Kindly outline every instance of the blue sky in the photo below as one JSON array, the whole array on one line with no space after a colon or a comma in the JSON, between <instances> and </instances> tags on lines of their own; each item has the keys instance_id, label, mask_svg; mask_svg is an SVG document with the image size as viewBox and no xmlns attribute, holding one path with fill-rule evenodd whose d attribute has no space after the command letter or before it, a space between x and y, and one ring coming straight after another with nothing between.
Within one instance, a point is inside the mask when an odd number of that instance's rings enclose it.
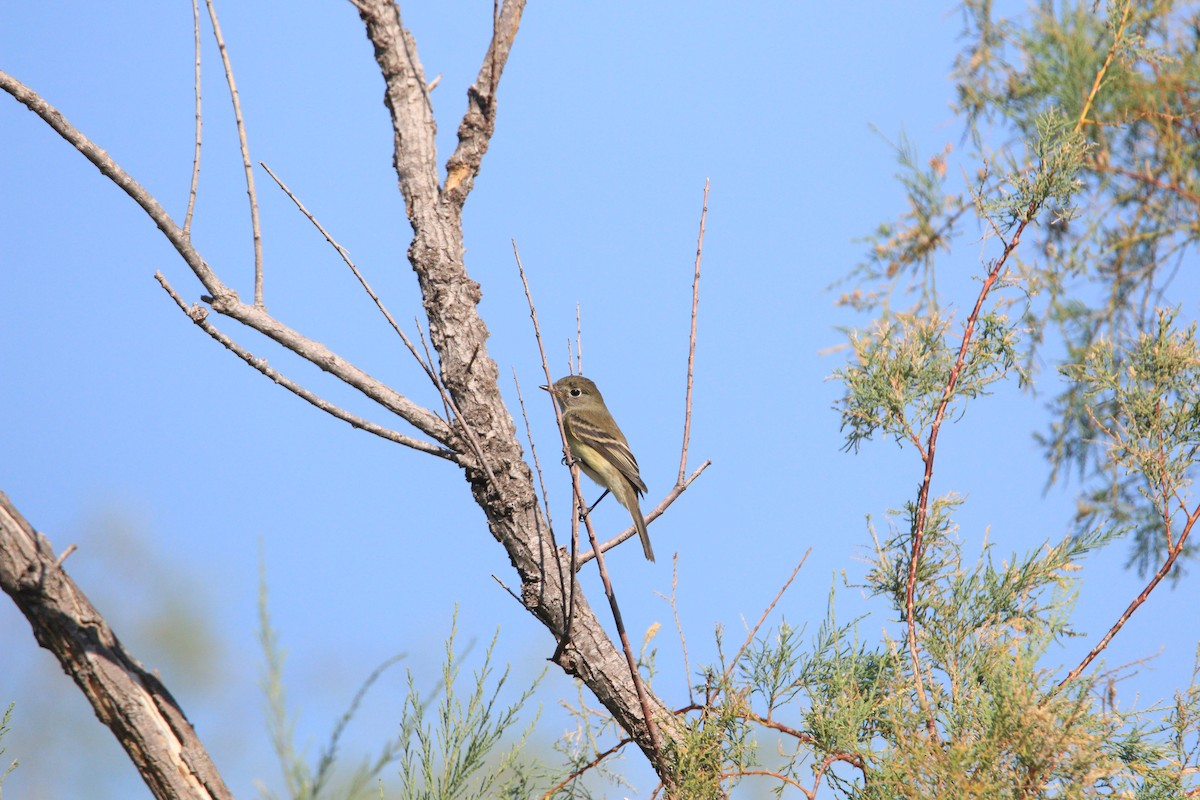
<instances>
[{"instance_id":1,"label":"blue sky","mask_svg":"<svg viewBox=\"0 0 1200 800\"><path fill-rule=\"evenodd\" d=\"M841 364L836 326L854 323L826 289L862 257L860 238L904 209L890 140L905 132L925 159L952 143L951 170L958 168L962 128L949 107L961 19L949 5L888 3L618 4L531 4L502 82L497 130L466 211L467 267L482 286L490 349L515 412L514 369L521 381L559 524L568 520L567 473L556 465L558 445L512 252L517 240L557 372L582 304L585 373L597 380L636 452L654 504L672 484L679 457L691 274L704 179L712 180L704 255L691 466L712 458L712 468L650 530L660 562L648 565L631 543L609 559L633 639L659 621L660 690L669 704L687 701L669 605L672 554L679 553L679 606L693 665L712 659L714 625L736 644L807 550L812 555L776 613L795 625L819 623L833 582L862 580L868 524L913 496L921 474L916 454L883 441L843 454L830 373ZM538 674L554 644L493 579L516 580L454 467L382 441L317 412L224 351L183 317L151 276L161 269L190 303L202 290L140 210L21 105L0 99L0 279L0 487L56 546L81 545L66 564L136 655L172 686L237 796L253 796L255 780L281 787L262 724L255 614L259 551L264 551L273 619L287 649L290 699L303 710L297 736L314 753L363 678L383 659L402 651L420 681L432 686L456 604L460 642L485 642L500 628L499 654L520 682ZM221 6L254 157L274 169L347 249L411 335L420 300L404 254L410 234L391 165L391 132L371 49L350 3L296 4L260 1ZM9 7L0 30L0 67L40 92L182 219L192 155L192 21L187 3ZM1038 398L1007 388L979 401L941 437L935 490L968 496L957 520L972 555L987 535L1002 556L1060 537L1074 508L1070 490L1042 491L1046 473L1033 440L1054 376ZM329 247L258 169L269 310L422 403L437 405L426 381ZM5 786L15 796L72 796L69 732L96 744L91 796L127 797L136 777L13 608L0 603L0 702L17 701L15 728L4 744L23 764ZM251 245L237 144L215 46L204 37L205 151L193 240L224 281L251 295ZM403 8L428 76L442 75L433 96L443 164L490 32L491 3L412 3ZM1128 688L1145 705L1188 681L1198 632L1181 627L1177 607L1196 607L1197 589L1187 582L1157 593L1107 652L1113 666L1162 653ZM1060 663L1074 665L1142 587L1119 545L1088 560L1076 623L1087 638L1066 643ZM207 620L192 638L210 652L214 670L197 674L167 659L153 623L179 601ZM358 397L226 320L216 324L275 366L356 411L391 425ZM381 683L346 749L366 753L393 731L404 692L399 671ZM960 306L972 299L980 245L970 237L940 263ZM554 671L543 682L541 739L550 740L566 725L556 701L574 690ZM837 615L845 620L883 606L841 588ZM602 531L625 526L624 512L608 500L597 513ZM864 622L866 637L896 628L880 613ZM649 791L649 774L633 769L639 795Z\"/></svg>"}]
</instances>

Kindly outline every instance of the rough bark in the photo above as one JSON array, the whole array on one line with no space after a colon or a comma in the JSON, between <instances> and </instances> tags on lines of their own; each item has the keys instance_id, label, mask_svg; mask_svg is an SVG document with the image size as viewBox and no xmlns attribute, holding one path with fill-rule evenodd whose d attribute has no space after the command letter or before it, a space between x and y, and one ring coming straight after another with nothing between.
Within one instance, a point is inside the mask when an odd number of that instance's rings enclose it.
<instances>
[{"instance_id":1,"label":"rough bark","mask_svg":"<svg viewBox=\"0 0 1200 800\"><path fill-rule=\"evenodd\" d=\"M487 329L478 313L481 286L469 277L463 259L462 208L477 175L495 123L496 89L525 5L521 0L504 2L495 21L493 38L475 82L468 91L468 107L458 131L459 144L447 163L445 185L439 185L434 141L436 129L425 79L413 38L403 27L398 7L388 0L367 0L357 3L385 83L385 102L392 116L395 145L393 159L414 237L407 253L419 283L442 378L465 423L479 441L484 461L482 465L466 450L461 460L475 500L485 512L492 535L503 545L522 582L521 597L526 607L559 641L564 633L567 583L573 576L566 553L557 548L537 505L532 473L523 457L514 422L499 393L497 366L486 351ZM569 674L581 679L663 773L666 766L654 750L633 680L623 657L576 586L571 639L554 660ZM664 740L678 734L679 726L658 698L650 698Z\"/></svg>"},{"instance_id":2,"label":"rough bark","mask_svg":"<svg viewBox=\"0 0 1200 800\"><path fill-rule=\"evenodd\" d=\"M478 174L495 125L497 86L520 22L524 0L505 1L495 17L493 37L477 77L467 93L468 106L458 129L458 144L446 164L446 180L439 180L433 110L414 39L403 27L399 9L391 0L355 0L385 83L385 102L391 114L394 134L394 165L414 235L407 255L419 283L440 379L453 410L450 423L380 382L324 346L272 317L262 305L243 303L196 250L189 236L140 184L32 90L0 71L0 87L33 111L138 203L165 235L208 293L201 298L214 311L270 338L365 394L433 440L402 442L417 450L449 458L460 465L492 535L504 548L521 581L520 600L555 640L546 650L566 673L581 679L652 761L669 787L670 769L655 746L627 663L576 584L570 627L565 618L573 572L566 552L557 547L539 509L531 471L525 461L513 420L499 393L498 368L487 352L488 330L477 309L482 287L468 275L464 261L462 209ZM42 645L53 649L133 758L155 794L162 797L229 797L183 715L161 684L125 653L103 621L56 563L48 543L31 530L5 500L4 523L0 530L4 588L23 609ZM682 728L666 707L651 694L649 702L665 750L678 739ZM202 327L209 310L180 305Z\"/></svg>"},{"instance_id":3,"label":"rough bark","mask_svg":"<svg viewBox=\"0 0 1200 800\"><path fill-rule=\"evenodd\" d=\"M0 491L0 586L27 618L40 645L50 651L83 692L101 722L110 728L156 797L231 800L231 795L178 703L160 681L127 652L107 623L59 564L48 539L36 532L5 495Z\"/></svg>"}]
</instances>

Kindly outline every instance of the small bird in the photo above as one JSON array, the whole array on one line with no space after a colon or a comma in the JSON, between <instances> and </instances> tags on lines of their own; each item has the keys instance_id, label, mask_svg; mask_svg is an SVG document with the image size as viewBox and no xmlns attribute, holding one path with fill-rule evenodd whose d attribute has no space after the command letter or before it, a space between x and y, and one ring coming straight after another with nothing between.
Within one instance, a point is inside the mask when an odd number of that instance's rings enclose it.
<instances>
[{"instance_id":1,"label":"small bird","mask_svg":"<svg viewBox=\"0 0 1200 800\"><path fill-rule=\"evenodd\" d=\"M569 376L560 379L551 386L539 387L550 392L561 408L563 425L570 451L588 477L611 493L630 512L641 541L645 556L651 563L655 560L648 533L637 498L648 490L640 476L638 465L625 437L615 422L594 382L582 376Z\"/></svg>"}]
</instances>

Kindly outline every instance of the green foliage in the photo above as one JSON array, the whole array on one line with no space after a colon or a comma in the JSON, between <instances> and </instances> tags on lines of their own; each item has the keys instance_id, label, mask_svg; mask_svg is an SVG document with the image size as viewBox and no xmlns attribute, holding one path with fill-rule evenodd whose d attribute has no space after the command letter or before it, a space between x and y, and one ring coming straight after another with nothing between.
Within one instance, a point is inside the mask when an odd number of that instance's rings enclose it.
<instances>
[{"instance_id":1,"label":"green foliage","mask_svg":"<svg viewBox=\"0 0 1200 800\"><path fill-rule=\"evenodd\" d=\"M429 721L430 702L423 701L412 672L408 674L408 691L400 740L401 797L407 800L448 800L452 798L519 797L518 788L528 786L532 778L528 767L519 761L522 749L537 719L532 720L518 740L501 753L494 755L503 738L516 724L518 714L528 702L536 686L536 680L509 707L498 707L498 697L508 677L508 669L494 679L491 661L498 632L486 649L482 665L467 683L471 688L464 701L458 691L460 664L454 650L453 630L447 642L443 666L441 699L434 708L435 721Z\"/></svg>"},{"instance_id":2,"label":"green foliage","mask_svg":"<svg viewBox=\"0 0 1200 800\"><path fill-rule=\"evenodd\" d=\"M716 664L700 668L700 695L682 713L683 735L666 743L677 798L724 798L744 781L762 781L777 795L888 800L899 798L1175 798L1200 791L1200 692L1196 678L1168 704L1142 709L1119 709L1111 676L1090 663L1060 663L1086 556L1132 531L1134 565L1161 577L1196 550L1187 537L1200 514L1192 488L1200 446L1200 349L1195 341L1194 298L1171 298L1172 278L1194 258L1200 230L1200 3L1040 1L1025 20L997 18L989 0L963 0L964 47L955 67L957 101L971 150L961 155L950 146L924 161L903 135L895 147L907 207L866 237L866 255L841 284L839 303L871 319L847 331L852 356L836 374L845 388L838 407L848 450L880 437L912 449L923 466L917 496L897 502L863 580L883 637L866 636L864 620L838 621L831 591L828 615L813 634L782 621L727 657L719 628ZM1078 516L1038 549L999 556L993 543L967 555L954 520L966 499L932 482L938 437L1005 381L1032 389L1047 362L1055 379L1049 428L1040 434L1049 484L1069 474L1082 483ZM403 798L531 796L541 778L518 760L518 746L491 758L528 695L504 709L496 701L507 674L492 677L489 649L465 696L457 694L458 664L450 637L438 703L421 697L412 674L400 735L385 756L357 774L373 777L389 758L401 762ZM629 740L580 688L573 729L558 743L571 771L553 797L609 796L624 781L609 764ZM289 748L291 733L277 676L283 661L264 615L269 707L292 797L316 797L358 697L311 778ZM968 284L957 253L965 242L979 263L975 282ZM642 645L640 669L654 678L653 631Z\"/></svg>"},{"instance_id":3,"label":"green foliage","mask_svg":"<svg viewBox=\"0 0 1200 800\"><path fill-rule=\"evenodd\" d=\"M964 412L965 402L985 394L991 384L1006 377L1014 365L1014 331L1003 316L989 313L980 319L980 335L970 342L961 366L957 366L959 344L949 339L950 323L933 311L921 318L906 313L879 320L870 330L851 333L854 362L834 374L846 384L846 393L841 404L842 429L848 431L846 447L857 449L862 442L880 433L897 441L918 444L925 437L940 413L953 417ZM952 374L958 377L951 396L946 399L946 386ZM950 403L942 410L944 399Z\"/></svg>"},{"instance_id":4,"label":"green foliage","mask_svg":"<svg viewBox=\"0 0 1200 800\"><path fill-rule=\"evenodd\" d=\"M385 796L381 778L388 766L399 766L399 796L408 800L451 800L455 798L526 798L548 780L541 770L522 760L523 749L537 715L514 743L503 749L503 740L514 729L519 713L530 700L538 681L527 687L510 706L500 707L497 700L508 678L508 669L497 677L491 660L498 632L484 652L483 663L467 683L470 689L464 702L459 675L464 654L455 653L455 630L452 624L440 681L433 691L423 694L412 671L407 672L407 691L397 737L385 743L377 756L355 765L347 775L337 775L339 741L368 693L384 672L403 658L401 654L386 660L367 677L336 724L314 767L294 744L294 717L288 712L283 683L284 653L269 619L265 567L260 562L260 589L259 594L260 640L266 660L262 684L267 703L268 726L290 800L318 800L325 797L353 800L374 795Z\"/></svg>"},{"instance_id":5,"label":"green foliage","mask_svg":"<svg viewBox=\"0 0 1200 800\"><path fill-rule=\"evenodd\" d=\"M965 47L954 68L959 102L976 153L957 169L948 169L949 147L922 167L913 147L903 139L897 149L909 210L870 237L866 260L849 273L854 286L838 301L877 315L875 321L848 333L855 358L837 374L847 386L840 410L849 448L877 435L916 445L930 438L930 422L945 391L951 419L987 384L1015 375L1030 386L1049 352L1065 380L1050 407L1053 415L1046 431L1037 435L1049 460L1048 482L1073 474L1084 483L1077 526L1081 530L1099 524L1134 532L1131 562L1144 572L1164 557L1163 504L1110 458L1111 430L1096 423L1114 397L1091 387L1087 377L1102 349L1111 349L1115 371L1144 337L1154 338L1163 309L1179 309L1169 296L1173 280L1200 242L1200 38L1200 4L1111 2L1102 10L1087 2L1042 2L1024 20L997 18L988 0L963 2ZM971 209L994 243L973 313L978 332L951 322L954 303L939 294L938 261L951 256L966 211ZM961 334L967 341L967 365L978 354L983 381L946 381ZM1171 480L1185 486L1195 472L1185 458L1170 464ZM1193 363L1200 353L1191 339L1175 343L1176 358ZM945 176L957 174L974 176L957 191Z\"/></svg>"},{"instance_id":6,"label":"green foliage","mask_svg":"<svg viewBox=\"0 0 1200 800\"><path fill-rule=\"evenodd\" d=\"M839 625L832 611L810 642L787 623L753 641L734 661L703 670L705 701L689 717L689 737L676 755L687 782L683 797L717 797L750 775L763 777L775 792L867 798L1166 798L1197 791L1200 750L1200 697L1195 678L1170 706L1120 710L1108 677L1094 666L1055 663L1072 631L1072 606L1086 555L1134 530L1136 564L1161 574L1194 549L1187 538L1200 513L1191 489L1200 450L1200 354L1193 329L1167 301L1172 276L1200 237L1200 17L1196 4L1111 2L1102 12L1088 2L1040 2L1027 21L996 19L988 0L965 1L966 48L956 66L958 101L974 152L958 170L948 169L951 147L923 164L907 139L896 147L908 203L904 213L873 231L864 261L850 272L838 302L875 319L847 332L853 354L836 374L845 387L838 407L848 450L879 437L913 448L925 468L919 494L889 514L890 534L878 545L864 585L897 629L877 645L863 639L860 621ZM1070 466L1086 485L1078 516L1053 542L999 559L990 544L968 560L953 518L965 500L952 492L931 493L937 442L946 421L963 421L971 404L1008 380L1030 387L1049 358L1065 386L1050 407L1054 422L1043 436L1050 482ZM982 274L960 303L961 274L939 281L971 215L984 236ZM947 175L970 175L957 190Z\"/></svg>"},{"instance_id":7,"label":"green foliage","mask_svg":"<svg viewBox=\"0 0 1200 800\"><path fill-rule=\"evenodd\" d=\"M898 143L893 145L900 171L896 176L906 191L909 208L896 223L881 223L864 241L869 245L866 259L854 268L839 285L850 284L853 288L839 296L838 303L860 311L888 309L891 298L898 293L913 293L917 298L915 307L908 309L909 313L938 308L934 264L935 254L946 250L959 231L958 222L970 205L965 199L946 190L946 159L950 149L929 160L926 168L922 169L916 149L902 134ZM900 280L911 275L912 283L899 292Z\"/></svg>"},{"instance_id":8,"label":"green foliage","mask_svg":"<svg viewBox=\"0 0 1200 800\"><path fill-rule=\"evenodd\" d=\"M722 798L747 777L763 780L780 796L800 793L871 800L906 798L1010 798L1177 797L1198 785L1193 777L1200 765L1200 691L1195 682L1169 708L1121 711L1102 689L1105 676L1093 671L1063 686L1052 677L1063 670L1044 666L1047 655L1062 636L1072 635L1068 624L1082 559L1112 537L1107 532L1071 537L997 562L989 545L969 564L954 534L952 511L961 501L950 497L939 502L918 572L918 658L914 663L903 641L864 642L861 620L839 625L833 613L833 592L828 616L811 639L787 624L755 638L735 660L703 669L705 701L688 718L687 737L672 753L679 775L678 798ZM879 545L864 587L886 603L894 620L906 614L902 584L911 547L910 526L898 524L899 533ZM926 707L917 701L919 686L930 697ZM895 514L902 523L911 522L908 509Z\"/></svg>"},{"instance_id":9,"label":"green foliage","mask_svg":"<svg viewBox=\"0 0 1200 800\"><path fill-rule=\"evenodd\" d=\"M1159 312L1157 326L1124 347L1100 338L1080 353L1077 362L1063 367L1063 371L1075 384L1087 416L1060 436L1065 445L1077 453L1087 445L1078 438L1086 435L1092 443L1102 443L1099 484L1080 505L1079 522L1081 526L1108 524L1120 530L1133 530L1137 544L1134 557L1141 573L1151 572L1155 563L1161 562L1188 525L1187 515L1196 498L1190 490L1200 444L1200 353L1195 342L1195 324L1182 332L1174 328L1174 313ZM1194 545L1185 540L1182 553L1194 553Z\"/></svg>"},{"instance_id":10,"label":"green foliage","mask_svg":"<svg viewBox=\"0 0 1200 800\"><path fill-rule=\"evenodd\" d=\"M1117 360L1144 336L1154 336L1161 309L1176 306L1168 299L1174 276L1195 253L1200 229L1200 42L1195 35L1200 18L1196 3L1154 2L1110 2L1102 15L1093 12L1091 3L1043 3L1029 26L992 18L990 2L973 0L964 4L970 44L956 66L960 103L976 141L984 140L986 125L1015 147L1030 138L1032 121L1048 109L1060 109L1088 139L1075 221L1050 226L1041 234L1042 261L1022 265L1025 286L1044 295L1028 314L1030 348L1046 339L1048 326L1057 330L1067 353L1064 374L1071 378L1052 406L1057 418L1041 438L1052 466L1051 481L1070 469L1095 486L1081 506L1080 524L1092 523L1097 507L1106 508L1114 523L1137 531L1133 561L1144 571L1161 555L1161 537L1150 534L1162 512L1150 499L1133 499L1127 476L1112 468L1109 437L1094 425L1091 410L1098 397L1081 382L1086 364L1098 356L1093 347L1112 348ZM1189 343L1185 358L1196 358L1196 350Z\"/></svg>"},{"instance_id":11,"label":"green foliage","mask_svg":"<svg viewBox=\"0 0 1200 800\"><path fill-rule=\"evenodd\" d=\"M577 800L589 800L595 797L607 797L612 787L628 785L625 779L615 768L613 756L621 750L620 745L606 749L599 744L606 739L624 740L623 732L606 711L589 705L587 692L582 683L577 681L575 702L564 701L563 705L576 723L574 728L567 731L554 744L554 749L563 757L567 771L567 778L552 796ZM599 791L596 786L605 786Z\"/></svg>"},{"instance_id":12,"label":"green foliage","mask_svg":"<svg viewBox=\"0 0 1200 800\"><path fill-rule=\"evenodd\" d=\"M0 720L0 743L10 730L10 722L15 703L10 703ZM2 787L5 780L19 765L18 760L13 760L0 774L0 796L2 796ZM6 748L0 746L0 757L5 753Z\"/></svg>"},{"instance_id":13,"label":"green foliage","mask_svg":"<svg viewBox=\"0 0 1200 800\"><path fill-rule=\"evenodd\" d=\"M735 770L748 762L751 744L749 739L750 731L743 714L743 698L733 694L731 701L707 708L700 714L689 718L683 741L669 745L667 757L675 766L677 781L676 792L678 796L700 800L716 800L725 796L722 779L727 765L734 765Z\"/></svg>"}]
</instances>

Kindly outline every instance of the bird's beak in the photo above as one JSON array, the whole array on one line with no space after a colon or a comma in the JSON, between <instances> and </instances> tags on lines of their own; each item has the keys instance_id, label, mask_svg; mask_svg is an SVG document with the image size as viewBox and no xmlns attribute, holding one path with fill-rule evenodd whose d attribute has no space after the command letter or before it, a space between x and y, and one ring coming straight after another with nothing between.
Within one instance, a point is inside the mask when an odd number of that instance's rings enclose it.
<instances>
[{"instance_id":1,"label":"bird's beak","mask_svg":"<svg viewBox=\"0 0 1200 800\"><path fill-rule=\"evenodd\" d=\"M554 395L555 391L553 387L548 385L542 385L538 387Z\"/></svg>"}]
</instances>

